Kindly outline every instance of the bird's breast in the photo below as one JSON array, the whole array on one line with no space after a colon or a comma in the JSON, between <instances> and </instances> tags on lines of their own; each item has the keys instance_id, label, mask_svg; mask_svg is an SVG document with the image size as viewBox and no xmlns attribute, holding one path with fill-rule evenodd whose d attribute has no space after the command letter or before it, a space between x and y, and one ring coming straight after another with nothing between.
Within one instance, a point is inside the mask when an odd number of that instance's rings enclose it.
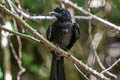
<instances>
[{"instance_id":1,"label":"bird's breast","mask_svg":"<svg viewBox=\"0 0 120 80\"><path fill-rule=\"evenodd\" d=\"M60 47L64 49L65 48L69 45L72 37L72 29L68 27L62 27L64 28L59 27L58 29L57 27L54 33L54 42L60 46Z\"/></svg>"}]
</instances>

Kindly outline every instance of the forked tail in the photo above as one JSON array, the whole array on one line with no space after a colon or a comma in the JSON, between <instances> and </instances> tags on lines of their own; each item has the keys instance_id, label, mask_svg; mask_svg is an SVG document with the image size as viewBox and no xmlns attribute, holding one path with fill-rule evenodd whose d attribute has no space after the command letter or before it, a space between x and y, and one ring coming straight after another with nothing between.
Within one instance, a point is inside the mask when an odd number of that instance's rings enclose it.
<instances>
[{"instance_id":1,"label":"forked tail","mask_svg":"<svg viewBox=\"0 0 120 80\"><path fill-rule=\"evenodd\" d=\"M52 51L53 58L52 59L51 71L50 76L50 80L66 80L65 77L64 64L64 57L61 56Z\"/></svg>"}]
</instances>

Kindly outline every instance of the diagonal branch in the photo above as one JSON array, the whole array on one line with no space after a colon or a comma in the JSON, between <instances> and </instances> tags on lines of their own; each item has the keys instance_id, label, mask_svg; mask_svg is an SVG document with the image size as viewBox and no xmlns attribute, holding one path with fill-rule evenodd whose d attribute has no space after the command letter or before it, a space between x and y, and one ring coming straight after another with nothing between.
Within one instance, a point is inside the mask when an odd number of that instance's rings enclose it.
<instances>
[{"instance_id":1,"label":"diagonal branch","mask_svg":"<svg viewBox=\"0 0 120 80\"><path fill-rule=\"evenodd\" d=\"M116 61L114 61L116 62L109 67L101 72L102 73L104 73L110 70L120 62L120 58Z\"/></svg>"},{"instance_id":2,"label":"diagonal branch","mask_svg":"<svg viewBox=\"0 0 120 80\"><path fill-rule=\"evenodd\" d=\"M25 28L30 32L38 39L40 40L43 45L44 43L44 45L52 50L53 50L57 53L63 56L69 60L73 63L77 65L80 69L88 72L88 73L93 75L97 77L98 79L103 80L108 80L110 79L104 76L104 75L100 73L95 70L93 70L93 69L89 67L81 61L76 58L72 55L70 57L69 53L61 49L56 48L56 46L51 43L42 36L44 35L40 35L37 31L36 33L36 30L35 30L30 26L16 14L15 14L9 10L4 6L0 4L0 10L2 10L6 13L10 15L11 17L15 18L17 22L21 23L21 26L22 24L24 28Z\"/></svg>"},{"instance_id":3,"label":"diagonal branch","mask_svg":"<svg viewBox=\"0 0 120 80\"><path fill-rule=\"evenodd\" d=\"M92 46L94 45L91 45L93 52L100 66L103 70L101 73L105 73L105 72L109 75L115 78L116 80L117 78L118 77L114 74L110 72L109 71L108 67L107 70L102 63L99 57L95 48L95 47Z\"/></svg>"},{"instance_id":4,"label":"diagonal branch","mask_svg":"<svg viewBox=\"0 0 120 80\"><path fill-rule=\"evenodd\" d=\"M120 31L120 27L110 22L99 17L90 13L82 8L83 7L79 7L76 3L75 5L73 2L67 0L63 0L64 3L78 10L86 15L89 15L96 20L101 22L116 29Z\"/></svg>"},{"instance_id":5,"label":"diagonal branch","mask_svg":"<svg viewBox=\"0 0 120 80\"><path fill-rule=\"evenodd\" d=\"M0 26L0 30L1 29L8 32L19 36L27 39L32 40L39 43L41 41L37 39L28 35L23 34L18 32L14 32L4 27Z\"/></svg>"}]
</instances>

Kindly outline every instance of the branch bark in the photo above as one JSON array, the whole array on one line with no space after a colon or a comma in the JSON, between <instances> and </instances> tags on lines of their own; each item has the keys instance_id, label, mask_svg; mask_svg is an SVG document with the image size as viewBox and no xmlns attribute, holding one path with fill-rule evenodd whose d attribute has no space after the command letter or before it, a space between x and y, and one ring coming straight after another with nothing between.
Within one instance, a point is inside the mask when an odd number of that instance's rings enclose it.
<instances>
[{"instance_id":1,"label":"branch bark","mask_svg":"<svg viewBox=\"0 0 120 80\"><path fill-rule=\"evenodd\" d=\"M10 33L15 34L13 35L18 35L19 36L27 39L32 40L39 43L41 41L31 36L23 34L18 32L14 32L8 29L1 26L0 25L0 29L1 29Z\"/></svg>"},{"instance_id":2,"label":"branch bark","mask_svg":"<svg viewBox=\"0 0 120 80\"><path fill-rule=\"evenodd\" d=\"M101 22L116 29L120 31L120 27L108 21L101 18L97 16L92 14L89 12L85 10L81 7L80 7L76 4L72 2L67 0L63 0L64 3L72 7L85 14L85 15L89 15L96 20Z\"/></svg>"}]
</instances>

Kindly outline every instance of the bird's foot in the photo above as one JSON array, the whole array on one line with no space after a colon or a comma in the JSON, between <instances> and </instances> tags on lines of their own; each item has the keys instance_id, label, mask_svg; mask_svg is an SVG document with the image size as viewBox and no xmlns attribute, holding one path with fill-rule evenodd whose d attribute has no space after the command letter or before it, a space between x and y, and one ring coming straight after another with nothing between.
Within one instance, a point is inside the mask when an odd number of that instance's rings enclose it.
<instances>
[{"instance_id":1,"label":"bird's foot","mask_svg":"<svg viewBox=\"0 0 120 80\"><path fill-rule=\"evenodd\" d=\"M68 51L68 55L70 58L73 54L72 55L71 51Z\"/></svg>"},{"instance_id":2,"label":"bird's foot","mask_svg":"<svg viewBox=\"0 0 120 80\"><path fill-rule=\"evenodd\" d=\"M59 49L60 49L60 46L57 44L55 44L56 48Z\"/></svg>"}]
</instances>

